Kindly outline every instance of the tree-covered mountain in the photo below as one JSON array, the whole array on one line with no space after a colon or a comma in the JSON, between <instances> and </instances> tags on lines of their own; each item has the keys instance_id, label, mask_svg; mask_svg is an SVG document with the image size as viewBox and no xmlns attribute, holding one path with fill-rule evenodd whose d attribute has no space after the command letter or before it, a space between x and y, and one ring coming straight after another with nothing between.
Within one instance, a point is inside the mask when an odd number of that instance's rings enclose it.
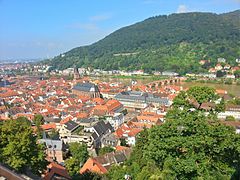
<instances>
[{"instance_id":1,"label":"tree-covered mountain","mask_svg":"<svg viewBox=\"0 0 240 180\"><path fill-rule=\"evenodd\" d=\"M236 58L240 57L240 10L224 14L202 13L196 12L179 14L163 15L150 18L136 24L122 28L114 32L103 39L91 45L75 48L61 55L55 57L49 62L54 68L63 69L76 65L78 67L86 67L90 66L94 68L99 68L107 70L114 69L123 69L127 70L136 69L143 69L146 71L151 71L155 70L162 71L167 70L176 71L180 73L205 71L197 62L201 59L209 59L213 65L218 57L226 58L230 64L234 64Z\"/></svg>"}]
</instances>

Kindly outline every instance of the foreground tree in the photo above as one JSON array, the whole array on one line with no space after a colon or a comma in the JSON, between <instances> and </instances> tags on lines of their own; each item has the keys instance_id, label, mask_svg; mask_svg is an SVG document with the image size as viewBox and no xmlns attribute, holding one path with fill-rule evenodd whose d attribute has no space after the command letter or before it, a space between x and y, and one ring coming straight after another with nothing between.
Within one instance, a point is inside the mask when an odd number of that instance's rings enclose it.
<instances>
[{"instance_id":1,"label":"foreground tree","mask_svg":"<svg viewBox=\"0 0 240 180\"><path fill-rule=\"evenodd\" d=\"M132 153L130 160L120 167L113 167L110 171L109 175L110 179L116 179L124 177L126 174L131 176L132 179L196 179L240 179L240 135L235 133L235 130L231 127L221 124L216 118L216 114L212 114L206 115L204 111L197 109L193 112L189 112L189 108L191 105L188 101L188 97L193 97L200 103L207 101L209 102L216 98L214 90L201 88L195 88L186 92L182 92L176 99L174 103L176 103L172 110L169 111L166 117L166 122L160 126L154 126L153 128L143 131L138 138ZM197 89L198 89L201 94L197 94Z\"/></svg>"},{"instance_id":2,"label":"foreground tree","mask_svg":"<svg viewBox=\"0 0 240 180\"><path fill-rule=\"evenodd\" d=\"M41 114L38 114L34 115L33 121L36 126L40 126L44 124L44 118Z\"/></svg>"},{"instance_id":3,"label":"foreground tree","mask_svg":"<svg viewBox=\"0 0 240 180\"><path fill-rule=\"evenodd\" d=\"M66 167L69 172L70 176L73 176L78 174L81 167L86 161L88 159L89 155L87 150L87 146L84 144L75 143L71 143L69 147L70 152L71 154L71 158L68 158L65 162Z\"/></svg>"},{"instance_id":4,"label":"foreground tree","mask_svg":"<svg viewBox=\"0 0 240 180\"><path fill-rule=\"evenodd\" d=\"M179 113L178 119L171 120L167 120L167 122L161 126L157 126L151 129L149 132L147 148L143 155L148 159L154 160L159 166L161 170L173 173L175 178L180 179L191 179L198 178L207 179L211 178L218 179L222 178L225 179L229 179L239 170L240 160L240 138L231 127L225 126L216 121L208 121L205 116L196 111L190 114L183 112Z\"/></svg>"},{"instance_id":5,"label":"foreground tree","mask_svg":"<svg viewBox=\"0 0 240 180\"><path fill-rule=\"evenodd\" d=\"M33 133L31 126L29 122L26 118L21 117L15 120L8 120L3 122L0 126L0 162L8 165L14 169L20 172L25 172L26 170L30 170L34 173L39 174L46 168L47 163L45 159L44 147L40 144L37 144L37 140Z\"/></svg>"}]
</instances>

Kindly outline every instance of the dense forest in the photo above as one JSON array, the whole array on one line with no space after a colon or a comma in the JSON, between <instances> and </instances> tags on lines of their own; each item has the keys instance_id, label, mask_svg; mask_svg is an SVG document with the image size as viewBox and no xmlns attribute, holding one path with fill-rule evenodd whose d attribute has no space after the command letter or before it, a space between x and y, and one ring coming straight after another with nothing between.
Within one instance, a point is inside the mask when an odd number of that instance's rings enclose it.
<instances>
[{"instance_id":1,"label":"dense forest","mask_svg":"<svg viewBox=\"0 0 240 180\"><path fill-rule=\"evenodd\" d=\"M182 74L188 72L202 72L207 71L198 64L199 60L204 59L211 60L212 65L216 63L218 57L226 58L228 62L233 65L235 63L235 59L240 57L240 10L224 14L202 13L195 12L179 14L163 15L150 18L136 24L122 28L114 32L103 39L91 45L75 48L50 60L46 61L55 68L62 69L75 66L79 67L89 67L98 68L106 70L117 69L126 70L143 69L147 72L168 70L175 71Z\"/></svg>"}]
</instances>

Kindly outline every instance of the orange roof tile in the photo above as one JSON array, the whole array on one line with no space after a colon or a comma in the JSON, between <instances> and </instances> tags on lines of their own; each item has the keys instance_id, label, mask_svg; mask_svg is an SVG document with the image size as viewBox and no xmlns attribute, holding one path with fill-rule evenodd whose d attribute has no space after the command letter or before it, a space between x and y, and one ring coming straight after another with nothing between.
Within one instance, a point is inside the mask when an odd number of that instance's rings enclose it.
<instances>
[{"instance_id":1,"label":"orange roof tile","mask_svg":"<svg viewBox=\"0 0 240 180\"><path fill-rule=\"evenodd\" d=\"M89 158L80 170L80 174L82 174L89 171L92 172L96 173L103 174L107 173L107 169L100 163L95 159L93 158Z\"/></svg>"},{"instance_id":2,"label":"orange roof tile","mask_svg":"<svg viewBox=\"0 0 240 180\"><path fill-rule=\"evenodd\" d=\"M97 104L101 105L104 104L105 101L101 98L94 98L91 100Z\"/></svg>"},{"instance_id":3,"label":"orange roof tile","mask_svg":"<svg viewBox=\"0 0 240 180\"><path fill-rule=\"evenodd\" d=\"M54 123L50 123L48 124L44 124L40 127L44 130L56 129L56 124Z\"/></svg>"},{"instance_id":4,"label":"orange roof tile","mask_svg":"<svg viewBox=\"0 0 240 180\"><path fill-rule=\"evenodd\" d=\"M216 93L219 94L227 94L227 91L225 90L220 89L216 89Z\"/></svg>"},{"instance_id":5,"label":"orange roof tile","mask_svg":"<svg viewBox=\"0 0 240 180\"><path fill-rule=\"evenodd\" d=\"M121 151L129 148L130 147L122 146L117 146L115 147L116 151Z\"/></svg>"},{"instance_id":6,"label":"orange roof tile","mask_svg":"<svg viewBox=\"0 0 240 180\"><path fill-rule=\"evenodd\" d=\"M50 171L46 173L43 179L46 180L51 180L55 174L59 175L66 178L67 179L71 179L71 178L68 173L65 167L62 166L54 162L53 162L49 164L48 167L50 170Z\"/></svg>"}]
</instances>

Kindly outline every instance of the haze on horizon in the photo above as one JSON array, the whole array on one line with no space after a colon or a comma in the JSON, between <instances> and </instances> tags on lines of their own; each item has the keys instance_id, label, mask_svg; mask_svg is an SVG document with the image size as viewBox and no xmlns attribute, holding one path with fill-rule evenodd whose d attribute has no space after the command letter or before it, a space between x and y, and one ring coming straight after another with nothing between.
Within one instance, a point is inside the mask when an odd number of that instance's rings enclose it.
<instances>
[{"instance_id":1,"label":"haze on horizon","mask_svg":"<svg viewBox=\"0 0 240 180\"><path fill-rule=\"evenodd\" d=\"M13 59L49 58L79 46L91 44L99 40L114 31L120 28L143 20L152 16L176 13L180 13L196 11L203 12L223 13L233 11L240 8L240 0L204 0L200 1L196 0L171 0L167 2L163 0L114 0L104 0L100 2L99 0L82 1L74 0L69 1L67 0L43 0L39 1L23 0L0 0L0 60Z\"/></svg>"}]
</instances>

